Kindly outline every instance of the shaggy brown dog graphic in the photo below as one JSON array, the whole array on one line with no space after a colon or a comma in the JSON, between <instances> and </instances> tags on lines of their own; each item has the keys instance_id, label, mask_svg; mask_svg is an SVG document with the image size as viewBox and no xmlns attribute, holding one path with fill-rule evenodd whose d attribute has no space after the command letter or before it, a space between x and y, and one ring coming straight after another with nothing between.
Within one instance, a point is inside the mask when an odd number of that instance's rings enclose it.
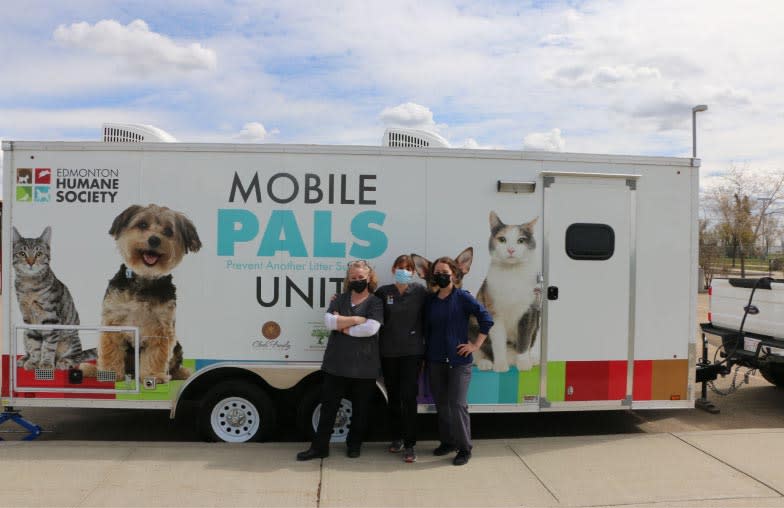
<instances>
[{"instance_id":1,"label":"shaggy brown dog graphic","mask_svg":"<svg viewBox=\"0 0 784 508\"><path fill-rule=\"evenodd\" d=\"M156 383L164 383L172 379L186 379L191 372L182 366L183 354L175 333L176 288L172 282L171 272L188 252L197 252L202 245L194 225L184 214L153 204L146 206L132 205L115 218L109 231L115 240L124 262L109 283L103 300L102 311L102 326L135 326L139 328L140 340L139 362L141 379L155 378ZM125 379L126 374L134 374L134 334L119 332L102 332L99 343L97 369L101 371L113 371L117 380ZM94 372L95 366L84 365L83 369L88 376Z\"/></svg>"}]
</instances>

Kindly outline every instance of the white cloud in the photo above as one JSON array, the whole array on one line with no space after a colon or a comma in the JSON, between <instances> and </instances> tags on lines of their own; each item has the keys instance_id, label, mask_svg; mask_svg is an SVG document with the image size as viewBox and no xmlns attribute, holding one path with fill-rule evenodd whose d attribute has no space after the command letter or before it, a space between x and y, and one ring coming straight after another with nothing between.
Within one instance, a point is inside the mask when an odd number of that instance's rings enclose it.
<instances>
[{"instance_id":1,"label":"white cloud","mask_svg":"<svg viewBox=\"0 0 784 508\"><path fill-rule=\"evenodd\" d=\"M377 144L385 122L441 132L446 138L516 148L527 133L539 133L557 148L559 139L544 130L556 125L569 134L569 151L688 156L691 152L691 106L706 103L710 109L698 117L698 150L706 173L728 168L731 161L748 161L751 166L784 167L784 100L781 95L780 44L784 3L752 0L748 3L715 0L632 2L598 0L521 3L466 2L401 0L395 4L335 0L327 10L316 0L271 3L257 0L172 0L161 10L159 2L134 1L131 18L126 3L89 0L67 4L31 2L0 34L0 45L15 48L4 57L8 69L26 69L35 61L35 80L29 72L0 72L0 95L7 98L0 135L6 139L93 139L102 121L121 119L160 126L184 140L236 142L240 126L254 117L281 129L280 142ZM61 39L50 40L51 29L61 24ZM220 72L184 72L193 69L217 69L219 55ZM99 38L98 28L115 20ZM200 43L201 51L189 51L192 42ZM136 28L134 17L147 23ZM91 20L73 26L71 20ZM693 19L703 20L696 30Z\"/></svg>"},{"instance_id":2,"label":"white cloud","mask_svg":"<svg viewBox=\"0 0 784 508\"><path fill-rule=\"evenodd\" d=\"M565 34L548 34L540 39L539 44L542 46L552 46L571 47L576 45L576 42L572 36Z\"/></svg>"},{"instance_id":3,"label":"white cloud","mask_svg":"<svg viewBox=\"0 0 784 508\"><path fill-rule=\"evenodd\" d=\"M428 107L409 102L393 107L386 108L380 113L380 118L383 123L388 126L397 126L430 130L435 130L436 126L432 112Z\"/></svg>"},{"instance_id":4,"label":"white cloud","mask_svg":"<svg viewBox=\"0 0 784 508\"><path fill-rule=\"evenodd\" d=\"M102 20L93 25L86 22L75 23L70 25L60 25L53 33L54 39L62 45L82 49L109 56L123 58L130 68L142 74L146 74L174 69L181 71L210 70L216 69L217 59L216 53L198 43L180 44L165 36L151 31L143 20L138 19L124 26L114 20Z\"/></svg>"},{"instance_id":5,"label":"white cloud","mask_svg":"<svg viewBox=\"0 0 784 508\"><path fill-rule=\"evenodd\" d=\"M620 66L602 66L596 71L593 77L593 82L599 84L612 84L624 82L631 82L648 79L652 79L660 78L662 73L657 69L644 66L637 66L624 65Z\"/></svg>"},{"instance_id":6,"label":"white cloud","mask_svg":"<svg viewBox=\"0 0 784 508\"><path fill-rule=\"evenodd\" d=\"M637 83L642 81L661 78L661 73L659 69L647 66L625 65L619 65L609 66L605 65L592 69L581 67L562 67L555 70L549 79L562 86L575 86L582 87L589 86L602 87Z\"/></svg>"},{"instance_id":7,"label":"white cloud","mask_svg":"<svg viewBox=\"0 0 784 508\"><path fill-rule=\"evenodd\" d=\"M496 146L490 145L483 145L478 142L473 138L466 138L460 146L461 148L472 149L485 149L489 150L493 149L497 149L501 148Z\"/></svg>"},{"instance_id":8,"label":"white cloud","mask_svg":"<svg viewBox=\"0 0 784 508\"><path fill-rule=\"evenodd\" d=\"M42 141L55 140L80 140L97 141L101 139L101 124L107 122L150 124L170 132L171 125L176 125L176 115L165 112L139 108L131 110L124 108L86 108L65 108L54 110L48 110L44 108L0 108L0 117L8 124L14 126L13 135L3 134L3 139L22 140L38 140Z\"/></svg>"},{"instance_id":9,"label":"white cloud","mask_svg":"<svg viewBox=\"0 0 784 508\"><path fill-rule=\"evenodd\" d=\"M279 132L276 128L268 132L264 125L258 122L250 122L245 124L235 139L245 142L261 142L265 140L270 136L278 133Z\"/></svg>"},{"instance_id":10,"label":"white cloud","mask_svg":"<svg viewBox=\"0 0 784 508\"><path fill-rule=\"evenodd\" d=\"M651 120L651 128L661 130L684 129L691 128L691 108L697 104L709 104L709 110L716 108L722 108L726 111L733 110L737 113L742 112L744 108L753 104L751 93L743 89L736 89L732 87L718 87L702 85L686 90L682 88L680 83L675 82L656 90L648 90L632 103L619 103L614 106L619 112L627 114L634 118L642 118Z\"/></svg>"},{"instance_id":11,"label":"white cloud","mask_svg":"<svg viewBox=\"0 0 784 508\"><path fill-rule=\"evenodd\" d=\"M732 106L741 106L750 105L752 102L751 95L747 90L737 89L730 87L726 87L721 89L710 91L709 88L708 96L713 98L716 102Z\"/></svg>"},{"instance_id":12,"label":"white cloud","mask_svg":"<svg viewBox=\"0 0 784 508\"><path fill-rule=\"evenodd\" d=\"M524 150L563 152L565 149L565 141L561 135L561 130L558 128L554 128L547 132L536 132L526 135L523 140Z\"/></svg>"}]
</instances>

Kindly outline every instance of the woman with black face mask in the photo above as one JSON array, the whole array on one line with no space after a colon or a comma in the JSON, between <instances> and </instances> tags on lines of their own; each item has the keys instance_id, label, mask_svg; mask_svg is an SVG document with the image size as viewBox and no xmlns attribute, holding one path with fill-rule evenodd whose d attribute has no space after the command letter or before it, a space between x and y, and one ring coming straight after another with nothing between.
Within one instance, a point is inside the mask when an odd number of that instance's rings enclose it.
<instances>
[{"instance_id":1,"label":"woman with black face mask","mask_svg":"<svg viewBox=\"0 0 784 508\"><path fill-rule=\"evenodd\" d=\"M329 443L340 402L344 396L352 401L352 419L347 440L347 456L351 458L359 457L367 425L370 402L380 373L380 362L378 333L384 317L383 302L373 294L377 286L377 278L373 269L364 261L354 261L349 264L344 282L344 292L332 301L325 315L325 325L331 331L321 367L324 377L322 388L320 418L316 433L309 449L297 454L297 460L301 461L327 457L329 453Z\"/></svg>"},{"instance_id":2,"label":"woman with black face mask","mask_svg":"<svg viewBox=\"0 0 784 508\"><path fill-rule=\"evenodd\" d=\"M457 262L447 256L436 260L430 267L429 279L437 288L436 292L429 295L425 305L426 358L428 363L429 381L437 409L440 444L433 452L438 457L457 451L452 463L457 466L466 464L470 460L472 446L467 397L473 360L472 353L480 348L493 324L492 316L471 294L455 285L455 280L459 280L460 270ZM471 343L468 339L469 320L471 316L476 318L479 330L476 341Z\"/></svg>"}]
</instances>

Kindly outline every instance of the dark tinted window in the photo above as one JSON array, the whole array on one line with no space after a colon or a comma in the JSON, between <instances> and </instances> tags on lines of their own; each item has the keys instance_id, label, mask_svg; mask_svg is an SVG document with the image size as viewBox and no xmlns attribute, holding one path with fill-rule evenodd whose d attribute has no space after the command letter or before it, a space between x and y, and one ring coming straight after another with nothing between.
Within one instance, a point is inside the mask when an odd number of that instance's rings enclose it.
<instances>
[{"instance_id":1,"label":"dark tinted window","mask_svg":"<svg viewBox=\"0 0 784 508\"><path fill-rule=\"evenodd\" d=\"M575 223L568 227L566 233L566 252L569 257L576 260L606 260L613 256L614 250L614 231L610 226L603 224Z\"/></svg>"}]
</instances>

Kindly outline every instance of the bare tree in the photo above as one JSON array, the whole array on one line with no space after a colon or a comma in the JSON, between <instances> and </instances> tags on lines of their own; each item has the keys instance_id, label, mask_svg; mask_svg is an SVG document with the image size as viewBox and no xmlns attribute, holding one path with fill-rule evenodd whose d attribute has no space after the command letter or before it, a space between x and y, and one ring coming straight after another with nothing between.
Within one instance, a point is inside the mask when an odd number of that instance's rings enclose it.
<instances>
[{"instance_id":1,"label":"bare tree","mask_svg":"<svg viewBox=\"0 0 784 508\"><path fill-rule=\"evenodd\" d=\"M711 286L714 275L723 271L723 268L720 263L722 249L720 243L720 237L716 230L709 227L710 223L709 219L699 219L699 265L703 270L703 287L707 288Z\"/></svg>"},{"instance_id":2,"label":"bare tree","mask_svg":"<svg viewBox=\"0 0 784 508\"><path fill-rule=\"evenodd\" d=\"M771 209L779 206L784 198L784 171L773 174L763 174L751 171L745 168L732 167L724 178L724 182L712 191L711 200L720 218L718 229L719 235L730 248L734 267L736 256L740 261L741 277L745 277L745 260L752 252Z\"/></svg>"},{"instance_id":3,"label":"bare tree","mask_svg":"<svg viewBox=\"0 0 784 508\"><path fill-rule=\"evenodd\" d=\"M777 238L780 238L782 231L780 218L774 213L769 211L764 217L762 229L760 235L764 248L764 256L766 260L769 255L771 246Z\"/></svg>"}]
</instances>

